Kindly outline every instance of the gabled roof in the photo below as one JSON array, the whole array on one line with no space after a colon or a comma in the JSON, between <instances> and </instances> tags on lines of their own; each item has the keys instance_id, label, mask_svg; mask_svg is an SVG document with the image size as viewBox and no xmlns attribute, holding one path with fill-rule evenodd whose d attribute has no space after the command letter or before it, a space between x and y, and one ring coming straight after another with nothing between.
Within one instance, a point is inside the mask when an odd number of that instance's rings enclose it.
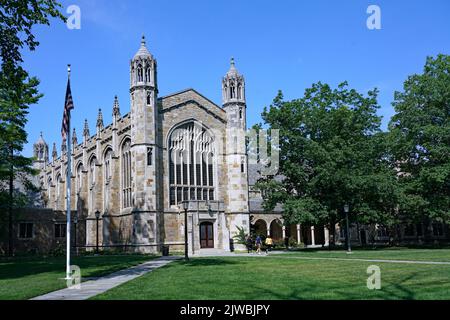
<instances>
[{"instance_id":1,"label":"gabled roof","mask_svg":"<svg viewBox=\"0 0 450 320\"><path fill-rule=\"evenodd\" d=\"M214 115L220 119L224 122L226 122L226 113L223 109L213 102L192 88L189 88L184 90L174 93L158 98L158 101L161 107L161 112L166 112L174 108L191 103L195 104L206 111Z\"/></svg>"}]
</instances>

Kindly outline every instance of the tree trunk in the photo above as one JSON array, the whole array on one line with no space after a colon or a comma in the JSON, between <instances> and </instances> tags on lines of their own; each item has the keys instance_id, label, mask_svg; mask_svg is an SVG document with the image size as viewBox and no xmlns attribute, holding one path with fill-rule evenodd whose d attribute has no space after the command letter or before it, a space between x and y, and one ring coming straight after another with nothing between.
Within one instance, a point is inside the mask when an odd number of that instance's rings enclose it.
<instances>
[{"instance_id":1,"label":"tree trunk","mask_svg":"<svg viewBox=\"0 0 450 320\"><path fill-rule=\"evenodd\" d=\"M331 220L333 221L330 221L329 232L329 249L330 249L334 248L335 244L336 230L335 225L335 221Z\"/></svg>"},{"instance_id":2,"label":"tree trunk","mask_svg":"<svg viewBox=\"0 0 450 320\"><path fill-rule=\"evenodd\" d=\"M9 185L9 195L8 216L8 238L9 242L8 247L8 256L12 257L13 253L13 223L12 219L13 211L13 198L14 176L14 166L13 164L14 150L12 146L10 146L10 164Z\"/></svg>"},{"instance_id":3,"label":"tree trunk","mask_svg":"<svg viewBox=\"0 0 450 320\"><path fill-rule=\"evenodd\" d=\"M400 224L396 224L396 236L397 234L396 244L398 247L402 241L401 227Z\"/></svg>"},{"instance_id":4,"label":"tree trunk","mask_svg":"<svg viewBox=\"0 0 450 320\"><path fill-rule=\"evenodd\" d=\"M428 218L430 217L425 217L424 222L424 237L425 243L429 244L430 243L432 242L432 226L431 219Z\"/></svg>"}]
</instances>

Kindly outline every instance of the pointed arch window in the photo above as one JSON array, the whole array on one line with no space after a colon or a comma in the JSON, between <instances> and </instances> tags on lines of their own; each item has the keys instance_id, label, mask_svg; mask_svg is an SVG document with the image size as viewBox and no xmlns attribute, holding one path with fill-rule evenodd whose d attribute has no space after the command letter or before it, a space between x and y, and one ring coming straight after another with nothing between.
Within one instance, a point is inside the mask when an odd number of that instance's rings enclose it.
<instances>
[{"instance_id":1,"label":"pointed arch window","mask_svg":"<svg viewBox=\"0 0 450 320\"><path fill-rule=\"evenodd\" d=\"M146 99L147 105L151 105L151 91L147 91L146 95Z\"/></svg>"},{"instance_id":2,"label":"pointed arch window","mask_svg":"<svg viewBox=\"0 0 450 320\"><path fill-rule=\"evenodd\" d=\"M80 163L77 168L76 173L76 192L78 195L81 191L82 185L82 173L83 167L82 163Z\"/></svg>"},{"instance_id":3,"label":"pointed arch window","mask_svg":"<svg viewBox=\"0 0 450 320\"><path fill-rule=\"evenodd\" d=\"M207 130L191 122L181 125L172 132L169 141L169 199L170 205L175 205L185 200L214 200L215 196L214 154L214 140Z\"/></svg>"},{"instance_id":4,"label":"pointed arch window","mask_svg":"<svg viewBox=\"0 0 450 320\"><path fill-rule=\"evenodd\" d=\"M56 200L58 201L60 199L61 193L62 183L62 179L60 174L59 173L56 179L56 184L57 182L56 189Z\"/></svg>"},{"instance_id":5,"label":"pointed arch window","mask_svg":"<svg viewBox=\"0 0 450 320\"><path fill-rule=\"evenodd\" d=\"M96 169L97 161L96 157L93 157L90 162L89 167L89 179L90 187L92 187L95 185L96 181Z\"/></svg>"},{"instance_id":6,"label":"pointed arch window","mask_svg":"<svg viewBox=\"0 0 450 320\"><path fill-rule=\"evenodd\" d=\"M153 149L152 147L148 147L147 150L147 164L148 166L152 166L153 160L152 162L153 154Z\"/></svg>"},{"instance_id":7,"label":"pointed arch window","mask_svg":"<svg viewBox=\"0 0 450 320\"><path fill-rule=\"evenodd\" d=\"M241 173L245 173L245 159L243 156L241 159Z\"/></svg>"},{"instance_id":8,"label":"pointed arch window","mask_svg":"<svg viewBox=\"0 0 450 320\"><path fill-rule=\"evenodd\" d=\"M233 83L231 83L230 86L230 99L234 99L235 97L235 87Z\"/></svg>"},{"instance_id":9,"label":"pointed arch window","mask_svg":"<svg viewBox=\"0 0 450 320\"><path fill-rule=\"evenodd\" d=\"M131 185L132 187L131 170L131 153L130 148L131 144L130 140L126 140L122 146L121 167L121 174L122 196L122 208L128 208L132 206L132 192Z\"/></svg>"},{"instance_id":10,"label":"pointed arch window","mask_svg":"<svg viewBox=\"0 0 450 320\"><path fill-rule=\"evenodd\" d=\"M228 87L225 81L222 83L224 83L223 86L223 100L227 100L228 98Z\"/></svg>"},{"instance_id":11,"label":"pointed arch window","mask_svg":"<svg viewBox=\"0 0 450 320\"><path fill-rule=\"evenodd\" d=\"M137 81L139 82L143 82L143 68L141 64L139 64L137 68L137 79L138 77Z\"/></svg>"},{"instance_id":12,"label":"pointed arch window","mask_svg":"<svg viewBox=\"0 0 450 320\"><path fill-rule=\"evenodd\" d=\"M109 208L110 198L110 194L111 190L110 183L112 176L112 157L113 153L111 149L108 149L105 154L104 159L104 211L106 212Z\"/></svg>"},{"instance_id":13,"label":"pointed arch window","mask_svg":"<svg viewBox=\"0 0 450 320\"><path fill-rule=\"evenodd\" d=\"M52 194L51 191L52 185L52 181L51 177L48 177L47 184L47 197L48 195L47 208L50 205L51 201Z\"/></svg>"},{"instance_id":14,"label":"pointed arch window","mask_svg":"<svg viewBox=\"0 0 450 320\"><path fill-rule=\"evenodd\" d=\"M151 80L151 68L148 66L145 71L145 80L146 82L150 82Z\"/></svg>"},{"instance_id":15,"label":"pointed arch window","mask_svg":"<svg viewBox=\"0 0 450 320\"><path fill-rule=\"evenodd\" d=\"M105 154L104 162L105 166L105 170L104 175L105 179L105 183L108 183L110 180L112 176L112 167L111 169L112 161L112 155L113 153L111 149L108 149L108 150Z\"/></svg>"}]
</instances>

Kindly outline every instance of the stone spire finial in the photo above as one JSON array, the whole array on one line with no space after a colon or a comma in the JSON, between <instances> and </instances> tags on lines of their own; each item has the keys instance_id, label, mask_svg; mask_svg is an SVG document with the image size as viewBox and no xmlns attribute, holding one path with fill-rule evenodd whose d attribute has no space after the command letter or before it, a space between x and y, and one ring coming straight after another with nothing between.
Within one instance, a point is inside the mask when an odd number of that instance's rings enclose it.
<instances>
[{"instance_id":1,"label":"stone spire finial","mask_svg":"<svg viewBox=\"0 0 450 320\"><path fill-rule=\"evenodd\" d=\"M236 68L235 63L234 57L231 57L230 62L230 67L228 72L227 73L228 76L237 75L238 75L238 72Z\"/></svg>"},{"instance_id":2,"label":"stone spire finial","mask_svg":"<svg viewBox=\"0 0 450 320\"><path fill-rule=\"evenodd\" d=\"M83 135L86 139L87 140L90 136L89 127L87 119L85 119L83 134Z\"/></svg>"},{"instance_id":3,"label":"stone spire finial","mask_svg":"<svg viewBox=\"0 0 450 320\"><path fill-rule=\"evenodd\" d=\"M99 108L99 110L97 120L97 125L96 123L97 128L98 128L102 129L104 126L103 122L103 118L101 108Z\"/></svg>"},{"instance_id":4,"label":"stone spire finial","mask_svg":"<svg viewBox=\"0 0 450 320\"><path fill-rule=\"evenodd\" d=\"M54 161L56 159L58 155L57 154L56 144L54 141L52 149L52 157Z\"/></svg>"},{"instance_id":5,"label":"stone spire finial","mask_svg":"<svg viewBox=\"0 0 450 320\"><path fill-rule=\"evenodd\" d=\"M43 137L43 134L41 130L39 138L33 145L33 155L36 159L36 161L48 163L48 146Z\"/></svg>"},{"instance_id":6,"label":"stone spire finial","mask_svg":"<svg viewBox=\"0 0 450 320\"><path fill-rule=\"evenodd\" d=\"M117 95L116 94L114 98L113 111L113 116L121 117L120 116L120 112L119 103Z\"/></svg>"},{"instance_id":7,"label":"stone spire finial","mask_svg":"<svg viewBox=\"0 0 450 320\"><path fill-rule=\"evenodd\" d=\"M66 153L67 149L67 144L65 143L67 143L66 139L63 139L61 146L61 152L62 154Z\"/></svg>"},{"instance_id":8,"label":"stone spire finial","mask_svg":"<svg viewBox=\"0 0 450 320\"><path fill-rule=\"evenodd\" d=\"M78 142L76 134L76 130L77 129L73 128L72 141L73 146L76 147L74 146L78 145Z\"/></svg>"},{"instance_id":9,"label":"stone spire finial","mask_svg":"<svg viewBox=\"0 0 450 320\"><path fill-rule=\"evenodd\" d=\"M148 50L146 46L146 40L144 34L141 39L141 45L137 53L135 54L134 59L138 58L139 57L148 57L152 58L152 56Z\"/></svg>"},{"instance_id":10,"label":"stone spire finial","mask_svg":"<svg viewBox=\"0 0 450 320\"><path fill-rule=\"evenodd\" d=\"M223 78L222 82L223 102L224 106L230 102L236 102L245 103L245 82L244 77L240 74L236 68L234 57L231 57L230 62L230 67L226 74Z\"/></svg>"}]
</instances>

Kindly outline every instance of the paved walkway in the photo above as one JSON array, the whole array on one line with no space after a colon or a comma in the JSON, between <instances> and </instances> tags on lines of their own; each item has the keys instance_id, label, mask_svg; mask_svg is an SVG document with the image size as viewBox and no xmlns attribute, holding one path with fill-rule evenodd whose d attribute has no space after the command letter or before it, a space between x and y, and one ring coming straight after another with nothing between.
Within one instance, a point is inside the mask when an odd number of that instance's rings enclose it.
<instances>
[{"instance_id":1,"label":"paved walkway","mask_svg":"<svg viewBox=\"0 0 450 320\"><path fill-rule=\"evenodd\" d=\"M178 256L169 256L152 260L131 268L118 271L109 275L101 277L81 283L80 289L70 289L68 288L56 291L40 296L36 297L30 300L85 300L102 293L115 287L161 267L175 260L180 259Z\"/></svg>"}]
</instances>

